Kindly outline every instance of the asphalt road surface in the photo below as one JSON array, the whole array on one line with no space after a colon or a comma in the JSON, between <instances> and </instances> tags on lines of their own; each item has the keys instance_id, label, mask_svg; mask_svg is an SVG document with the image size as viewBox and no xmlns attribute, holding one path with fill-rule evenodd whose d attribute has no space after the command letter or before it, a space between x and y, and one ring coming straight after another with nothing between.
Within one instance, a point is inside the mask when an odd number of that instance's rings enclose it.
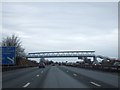
<instances>
[{"instance_id":1,"label":"asphalt road surface","mask_svg":"<svg viewBox=\"0 0 120 90\"><path fill-rule=\"evenodd\" d=\"M40 68L36 67L32 68L28 68L16 70L8 71L2 73L2 87L5 88L118 88L118 75L114 73L115 74L113 74L106 72L94 71L86 69L71 67L61 66L57 66L57 65L55 66L46 66L46 68Z\"/></svg>"}]
</instances>

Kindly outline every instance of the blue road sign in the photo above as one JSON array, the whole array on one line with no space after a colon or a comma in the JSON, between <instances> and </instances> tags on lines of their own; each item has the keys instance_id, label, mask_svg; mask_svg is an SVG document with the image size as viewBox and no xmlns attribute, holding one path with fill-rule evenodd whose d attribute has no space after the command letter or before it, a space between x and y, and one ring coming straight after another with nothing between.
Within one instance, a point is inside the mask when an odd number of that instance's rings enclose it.
<instances>
[{"instance_id":1,"label":"blue road sign","mask_svg":"<svg viewBox=\"0 0 120 90\"><path fill-rule=\"evenodd\" d=\"M15 55L16 51L15 47L2 47L2 65L12 65L16 63L15 59Z\"/></svg>"}]
</instances>

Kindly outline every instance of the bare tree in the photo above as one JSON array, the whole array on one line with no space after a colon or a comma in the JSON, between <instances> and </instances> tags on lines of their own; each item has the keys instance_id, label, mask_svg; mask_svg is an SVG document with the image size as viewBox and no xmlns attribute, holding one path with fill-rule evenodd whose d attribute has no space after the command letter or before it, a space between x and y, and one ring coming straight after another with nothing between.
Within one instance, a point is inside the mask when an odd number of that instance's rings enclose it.
<instances>
[{"instance_id":1,"label":"bare tree","mask_svg":"<svg viewBox=\"0 0 120 90\"><path fill-rule=\"evenodd\" d=\"M19 37L14 34L10 37L11 36L7 36L7 37L2 39L2 46L15 46L16 48L16 55L17 57L21 57L25 56L25 49L23 48L21 43L22 43Z\"/></svg>"}]
</instances>

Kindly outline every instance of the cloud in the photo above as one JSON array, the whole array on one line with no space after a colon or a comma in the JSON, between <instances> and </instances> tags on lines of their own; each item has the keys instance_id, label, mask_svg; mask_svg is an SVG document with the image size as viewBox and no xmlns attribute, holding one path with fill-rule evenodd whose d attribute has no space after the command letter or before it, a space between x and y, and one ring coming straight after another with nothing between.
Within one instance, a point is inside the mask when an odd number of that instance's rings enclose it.
<instances>
[{"instance_id":1,"label":"cloud","mask_svg":"<svg viewBox=\"0 0 120 90\"><path fill-rule=\"evenodd\" d=\"M45 51L69 50L95 50L97 54L99 54L112 57L117 57L117 52L118 48L117 46L118 42L117 37L118 39L117 32L118 34L117 25L117 13L118 15L117 8L117 3L3 3L3 11L2 9L3 17L3 36L11 35L13 33L19 35L23 42L23 46L26 48L26 52Z\"/></svg>"}]
</instances>

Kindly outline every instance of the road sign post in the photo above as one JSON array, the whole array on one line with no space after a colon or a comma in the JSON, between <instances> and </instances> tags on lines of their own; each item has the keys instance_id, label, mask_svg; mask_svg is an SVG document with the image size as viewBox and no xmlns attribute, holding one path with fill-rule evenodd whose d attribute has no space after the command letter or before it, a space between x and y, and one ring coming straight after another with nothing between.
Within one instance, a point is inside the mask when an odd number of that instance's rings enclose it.
<instances>
[{"instance_id":1,"label":"road sign post","mask_svg":"<svg viewBox=\"0 0 120 90\"><path fill-rule=\"evenodd\" d=\"M2 47L2 65L15 65L16 63L16 57L15 52L16 54L16 48L14 47Z\"/></svg>"}]
</instances>

